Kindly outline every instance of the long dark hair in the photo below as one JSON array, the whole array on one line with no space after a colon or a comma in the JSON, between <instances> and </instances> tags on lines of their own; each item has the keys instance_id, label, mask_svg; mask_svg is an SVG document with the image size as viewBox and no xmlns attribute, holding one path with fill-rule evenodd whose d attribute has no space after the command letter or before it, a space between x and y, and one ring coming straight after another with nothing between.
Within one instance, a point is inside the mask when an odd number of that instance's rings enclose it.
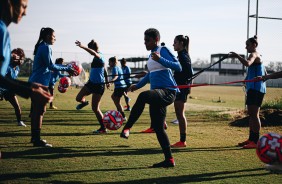
<instances>
[{"instance_id":1,"label":"long dark hair","mask_svg":"<svg viewBox=\"0 0 282 184\"><path fill-rule=\"evenodd\" d=\"M45 27L41 28L39 38L35 46L33 54L36 55L37 50L39 45L42 41L46 41L46 37L49 36L51 36L53 34L54 30L51 28L48 27L44 28Z\"/></svg>"},{"instance_id":2,"label":"long dark hair","mask_svg":"<svg viewBox=\"0 0 282 184\"><path fill-rule=\"evenodd\" d=\"M184 43L182 44L184 48L185 48L188 53L189 51L189 44L190 40L188 36L180 35L176 36L175 39L179 40L177 41Z\"/></svg>"}]
</instances>

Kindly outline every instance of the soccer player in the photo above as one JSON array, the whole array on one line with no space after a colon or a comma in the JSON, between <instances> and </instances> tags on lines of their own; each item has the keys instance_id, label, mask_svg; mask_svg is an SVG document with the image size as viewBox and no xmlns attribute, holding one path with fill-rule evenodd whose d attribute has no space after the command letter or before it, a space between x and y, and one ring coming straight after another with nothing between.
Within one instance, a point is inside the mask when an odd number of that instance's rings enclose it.
<instances>
[{"instance_id":1,"label":"soccer player","mask_svg":"<svg viewBox=\"0 0 282 184\"><path fill-rule=\"evenodd\" d=\"M246 82L247 98L246 103L249 116L249 138L245 141L238 143L238 147L239 146L245 149L254 149L257 147L257 143L260 135L261 123L259 117L259 113L260 109L264 96L266 92L266 85L262 80L257 82ZM241 63L248 68L247 73L246 80L249 80L259 76L265 76L265 68L262 62L262 58L260 54L256 50L258 45L257 36L249 38L246 42L246 49L249 54L248 58L246 59L242 57L238 54L234 52L229 52L229 57L233 57L238 58Z\"/></svg>"},{"instance_id":2,"label":"soccer player","mask_svg":"<svg viewBox=\"0 0 282 184\"><path fill-rule=\"evenodd\" d=\"M12 51L12 55L10 64L9 65L6 73L6 77L10 79L17 79L19 74L20 70L19 66L23 64L25 56L24 52L21 48L17 48ZM17 122L18 126L22 126L26 127L25 123L22 121L21 116L21 109L17 98L14 92L3 88L0 88L0 97L2 94L6 101L9 101L14 108L17 120Z\"/></svg>"},{"instance_id":3,"label":"soccer player","mask_svg":"<svg viewBox=\"0 0 282 184\"><path fill-rule=\"evenodd\" d=\"M0 3L0 86L9 90L22 97L26 98L31 97L32 102L41 105L45 105L53 98L48 92L48 88L40 84L34 83L30 83L12 79L9 79L4 77L7 71L8 66L10 62L11 54L10 37L7 28L12 22L18 24L24 15L25 17L28 3L28 0L1 0Z\"/></svg>"},{"instance_id":4,"label":"soccer player","mask_svg":"<svg viewBox=\"0 0 282 184\"><path fill-rule=\"evenodd\" d=\"M164 124L166 113L166 107L174 102L175 98L177 92L179 92L178 88L175 88L176 84L171 69L178 71L181 71L181 66L179 62L171 52L167 48L159 46L160 38L160 34L158 30L153 28L150 28L145 31L144 36L145 45L147 50L151 51L147 64L149 72L145 76L143 79L136 84L132 85L129 89L130 91L134 91L141 88L150 81L151 89L140 93L135 103L132 108L128 121L121 132L120 137L128 139L130 130L134 124L138 119L142 113L144 109L146 103L149 104L150 115L151 119L151 123L156 133L156 135L165 157L165 160L159 163L154 164L152 167L175 167L175 162L172 156L169 139L164 129Z\"/></svg>"},{"instance_id":5,"label":"soccer player","mask_svg":"<svg viewBox=\"0 0 282 184\"><path fill-rule=\"evenodd\" d=\"M52 62L52 51L51 46L56 42L55 32L52 28L46 27L41 28L38 40L35 46L34 53L35 57L34 58L34 62L31 74L29 78L29 82L35 82L47 87L48 88L51 77L51 71L68 71L70 74L73 73L73 69L71 67L64 65L57 65ZM51 147L53 146L47 143L44 139L43 141L40 136L41 132L43 117L46 110L46 105L39 104L31 102L31 132L32 136L31 141L34 146Z\"/></svg>"},{"instance_id":6,"label":"soccer player","mask_svg":"<svg viewBox=\"0 0 282 184\"><path fill-rule=\"evenodd\" d=\"M48 88L50 93L54 98L54 87L59 78L65 77L69 77L71 75L65 74L61 74L61 72L56 70L57 71L52 71L51 78L49 83L49 87ZM56 65L62 65L64 61L64 59L63 58L57 58L55 62ZM49 109L57 109L57 107L53 105L53 101L51 101L50 104Z\"/></svg>"},{"instance_id":7,"label":"soccer player","mask_svg":"<svg viewBox=\"0 0 282 184\"><path fill-rule=\"evenodd\" d=\"M120 100L127 88L126 84L124 80L124 76L122 70L119 66L117 66L118 61L116 57L113 57L109 58L109 65L112 71L112 77L113 77L110 82L113 82L115 87L114 86L114 91L111 96L112 99L118 111L122 114L123 118L123 121L126 121L126 119L123 108L121 104L121 100Z\"/></svg>"},{"instance_id":8,"label":"soccer player","mask_svg":"<svg viewBox=\"0 0 282 184\"><path fill-rule=\"evenodd\" d=\"M86 51L90 54L94 56L93 60L91 64L90 77L88 81L82 88L76 97L76 101L81 103L77 105L76 109L79 110L89 104L89 103L90 102L86 101L86 96L92 94L92 109L95 114L98 121L99 121L100 127L98 130L94 130L93 133L97 134L104 133L107 131L103 123L103 115L100 109L100 102L105 89L105 83L107 83L107 87L108 89L110 85L108 84L107 71L105 68L105 61L103 55L99 50L99 48L98 43L93 40L92 40L88 43L88 47L82 45L80 41L76 41L75 44Z\"/></svg>"},{"instance_id":9,"label":"soccer player","mask_svg":"<svg viewBox=\"0 0 282 184\"><path fill-rule=\"evenodd\" d=\"M177 51L178 55L178 59L182 67L182 71L181 72L175 71L174 74L174 78L178 86L179 85L188 85L192 83L191 78L193 74L193 70L192 68L191 61L189 53L189 37L187 36L179 35L175 37L173 47L174 45L174 50ZM186 147L186 138L187 120L185 116L185 106L187 101L187 97L190 92L190 88L183 88L185 89L180 89L180 93L177 93L176 98L174 102L174 106L177 119L179 123L178 122L180 133L180 141L172 145L171 147Z\"/></svg>"},{"instance_id":10,"label":"soccer player","mask_svg":"<svg viewBox=\"0 0 282 184\"><path fill-rule=\"evenodd\" d=\"M122 67L124 82L125 80L126 86L127 86L125 91L123 95L124 96L127 108L126 107L125 111L130 111L131 109L129 103L131 99L128 96L127 89L131 86L132 82L131 78L130 77L131 71L130 66L129 68L126 64L127 62L125 58L122 58L120 62Z\"/></svg>"}]
</instances>

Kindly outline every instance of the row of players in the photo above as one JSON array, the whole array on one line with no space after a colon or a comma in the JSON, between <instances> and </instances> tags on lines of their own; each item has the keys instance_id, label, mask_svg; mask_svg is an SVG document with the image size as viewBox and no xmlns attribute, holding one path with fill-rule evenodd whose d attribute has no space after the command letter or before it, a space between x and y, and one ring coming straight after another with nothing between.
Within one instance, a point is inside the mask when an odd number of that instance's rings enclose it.
<instances>
[{"instance_id":1,"label":"row of players","mask_svg":"<svg viewBox=\"0 0 282 184\"><path fill-rule=\"evenodd\" d=\"M129 118L120 135L123 138L128 138L130 130L142 113L146 103L150 105L150 113L152 125L164 154L165 160L159 163L153 165L153 167L174 167L175 163L172 156L170 143L163 126L165 119L166 111L166 107L175 102L175 99L179 99L183 106L177 117L180 123L179 115L185 119L184 128L179 130L186 130L187 122L184 113L184 105L183 96L187 96L187 91L181 94L180 90L171 86L178 86L176 74L180 74L186 68L181 64L192 64L188 53L189 39L182 35L176 36L174 42L174 47L178 54L178 59L165 47L159 47L160 38L160 34L157 29L151 28L145 31L144 36L145 46L147 50L151 52L147 65L149 71L140 82L135 85L131 85L127 90L134 91L142 87L150 80L151 89L140 93L135 103L132 108ZM17 24L26 13L28 0L2 0L0 3L0 34L1 42L0 47L1 53L0 58L1 76L0 74L1 87L5 88L11 92L26 98L31 97L32 104L31 113L31 141L34 146L38 146L51 147L52 145L41 139L40 135L44 113L46 110L46 104L52 100L52 96L48 91L48 87L52 70L64 71L68 71L70 75L74 75L74 68L67 66L53 64L51 47L54 43L56 39L54 30L50 28L42 28L37 42L34 51L35 58L32 72L28 83L16 80L8 79L4 77L11 59L10 39L7 27L13 22ZM77 96L76 100L82 103L86 103L85 97L92 94L92 108L101 126L100 130L104 129L102 121L103 115L99 107L100 101L105 89L105 83L108 84L107 78L104 74L104 62L98 49L98 45L92 40L87 48L78 41L75 44L94 56L91 69L89 82L83 87ZM265 84L263 81L247 83L247 98L248 112L250 116L250 135L248 140L238 144L246 148L255 148L259 135L260 128L259 111L265 92ZM240 57L236 52L231 52L229 56L238 58L245 66L249 67L247 77L248 80L262 75L264 79L273 77L265 75L260 54L256 50L258 43L256 37L246 40L246 49L250 54L247 59ZM182 142L185 136L181 135L180 142ZM114 97L119 92L113 93ZM171 70L175 71L174 76ZM183 72L183 76L188 74ZM281 73L277 75L281 76Z\"/></svg>"}]
</instances>

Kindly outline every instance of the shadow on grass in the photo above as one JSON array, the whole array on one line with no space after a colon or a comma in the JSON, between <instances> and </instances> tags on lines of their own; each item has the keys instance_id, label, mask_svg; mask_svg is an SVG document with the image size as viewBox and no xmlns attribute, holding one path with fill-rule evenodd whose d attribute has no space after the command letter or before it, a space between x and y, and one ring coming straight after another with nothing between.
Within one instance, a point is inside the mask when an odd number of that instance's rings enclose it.
<instances>
[{"instance_id":1,"label":"shadow on grass","mask_svg":"<svg viewBox=\"0 0 282 184\"><path fill-rule=\"evenodd\" d=\"M162 154L162 150L159 148L153 148L133 149L128 146L124 145L117 145L119 146L105 147L94 147L96 146L90 147L64 147L42 148L33 148L22 151L8 152L2 152L2 158L5 159L23 158L24 159L59 159L64 158L87 157L92 157L101 156L106 157L132 155L145 155ZM208 147L206 148L197 148L179 149L173 150L173 153L182 152L204 152L219 151L240 150L240 148L230 147Z\"/></svg>"},{"instance_id":2,"label":"shadow on grass","mask_svg":"<svg viewBox=\"0 0 282 184\"><path fill-rule=\"evenodd\" d=\"M204 182L213 181L236 178L236 179L246 177L251 177L268 175L272 173L263 172L259 173L257 172L265 170L264 168L256 168L254 169L247 169L231 171L223 171L207 173L196 174L192 174L177 176L160 177L156 178L140 179L135 179L126 181L112 182L101 182L104 183L111 183L119 184L129 183L142 183L146 184L151 183L175 183L198 182ZM64 171L42 172L23 173L1 174L1 181L15 181L23 178L38 179L46 178L47 179L53 177L53 175L72 174L82 173L81 174L96 172L116 172L124 170L126 171L131 170L154 169L160 169L158 168L140 167L136 167L132 168L128 167L126 168L122 168L100 169L82 170ZM85 183L80 181L66 181L52 180L47 183Z\"/></svg>"}]
</instances>

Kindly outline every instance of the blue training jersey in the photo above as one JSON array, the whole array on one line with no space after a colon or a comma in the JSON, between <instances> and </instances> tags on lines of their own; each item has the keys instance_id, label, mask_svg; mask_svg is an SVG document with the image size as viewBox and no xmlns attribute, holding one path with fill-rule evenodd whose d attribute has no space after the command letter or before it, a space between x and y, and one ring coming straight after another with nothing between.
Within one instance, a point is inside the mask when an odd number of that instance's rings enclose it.
<instances>
[{"instance_id":1,"label":"blue training jersey","mask_svg":"<svg viewBox=\"0 0 282 184\"><path fill-rule=\"evenodd\" d=\"M92 62L91 64L90 77L89 79L92 83L97 84L101 84L105 83L105 79L104 75L105 69L105 60L102 53L98 52L100 56L100 58L96 57L94 57Z\"/></svg>"},{"instance_id":2,"label":"blue training jersey","mask_svg":"<svg viewBox=\"0 0 282 184\"><path fill-rule=\"evenodd\" d=\"M160 53L161 56L159 60L157 61L152 60L150 54L147 64L149 72L150 73L147 73L143 79L136 84L137 88L141 88L149 82L150 82L151 86L151 89L167 89L174 90L178 92L180 90L176 87L177 85L173 77L173 75L171 69L179 72L182 70L181 66L179 62L176 58L166 47L161 47L159 46L154 49L150 52L156 52Z\"/></svg>"},{"instance_id":3,"label":"blue training jersey","mask_svg":"<svg viewBox=\"0 0 282 184\"><path fill-rule=\"evenodd\" d=\"M126 66L124 66L123 68L122 66L123 77L126 84L128 85L132 84L132 81L130 77L131 71L130 67Z\"/></svg>"},{"instance_id":4,"label":"blue training jersey","mask_svg":"<svg viewBox=\"0 0 282 184\"><path fill-rule=\"evenodd\" d=\"M20 70L19 66L14 67L10 64L8 67L6 74L6 78L7 77L11 79L17 79L18 77L18 73L19 75Z\"/></svg>"},{"instance_id":5,"label":"blue training jersey","mask_svg":"<svg viewBox=\"0 0 282 184\"><path fill-rule=\"evenodd\" d=\"M31 75L29 78L29 82L34 82L39 83L45 86L48 86L51 78L51 71L65 71L69 70L69 67L65 65L63 65L53 64L52 59L52 51L50 45L45 42L41 42L38 47L37 52L35 56L33 66Z\"/></svg>"},{"instance_id":6,"label":"blue training jersey","mask_svg":"<svg viewBox=\"0 0 282 184\"><path fill-rule=\"evenodd\" d=\"M253 63L252 65L248 67L247 73L246 80L250 80L256 77L260 76L264 76L265 74L265 69L263 64L259 64ZM264 81L260 81L256 82L247 82L246 85L247 92L250 88L251 89L258 91L262 93L266 93L266 85Z\"/></svg>"},{"instance_id":7,"label":"blue training jersey","mask_svg":"<svg viewBox=\"0 0 282 184\"><path fill-rule=\"evenodd\" d=\"M124 78L122 70L119 66L116 66L112 68L112 74L114 76L112 77L117 76L119 77L115 80L117 81L114 81L115 88L125 88L126 86L126 84L124 80L123 80Z\"/></svg>"},{"instance_id":8,"label":"blue training jersey","mask_svg":"<svg viewBox=\"0 0 282 184\"><path fill-rule=\"evenodd\" d=\"M59 71L52 71L50 80L49 85L50 86L54 86L59 79L60 78L70 76L66 74L61 74L61 72Z\"/></svg>"},{"instance_id":9,"label":"blue training jersey","mask_svg":"<svg viewBox=\"0 0 282 184\"><path fill-rule=\"evenodd\" d=\"M7 69L9 65L11 58L11 50L10 39L9 32L8 32L6 24L1 20L0 21L0 62L2 62L2 65L0 70L0 74L4 77L6 75Z\"/></svg>"}]
</instances>

